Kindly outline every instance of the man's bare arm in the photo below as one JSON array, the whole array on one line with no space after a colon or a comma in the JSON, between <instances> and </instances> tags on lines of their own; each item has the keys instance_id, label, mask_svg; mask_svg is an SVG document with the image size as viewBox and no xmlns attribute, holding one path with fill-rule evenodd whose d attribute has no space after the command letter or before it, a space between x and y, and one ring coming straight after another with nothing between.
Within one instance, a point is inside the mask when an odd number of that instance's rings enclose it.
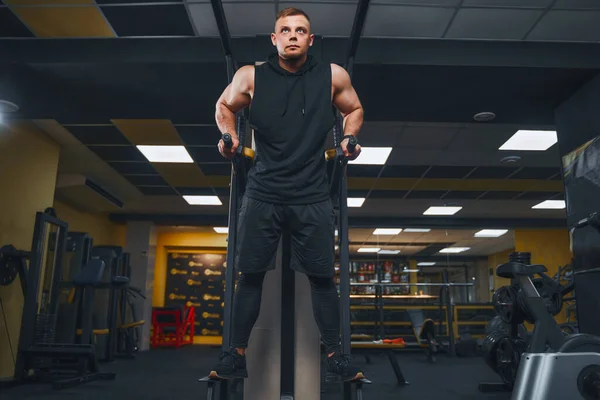
<instances>
[{"instance_id":1,"label":"man's bare arm","mask_svg":"<svg viewBox=\"0 0 600 400\"><path fill-rule=\"evenodd\" d=\"M236 122L235 114L239 111L250 105L252 96L254 76L254 66L251 65L240 68L233 77L232 81L226 88L216 103L216 108L215 117L217 125L221 133L228 133L237 139Z\"/></svg>"},{"instance_id":2,"label":"man's bare arm","mask_svg":"<svg viewBox=\"0 0 600 400\"><path fill-rule=\"evenodd\" d=\"M363 124L363 117L364 115L363 108L357 94L352 85L350 77L346 70L336 64L331 64L332 70L333 102L344 118L344 135L352 135L357 136Z\"/></svg>"}]
</instances>

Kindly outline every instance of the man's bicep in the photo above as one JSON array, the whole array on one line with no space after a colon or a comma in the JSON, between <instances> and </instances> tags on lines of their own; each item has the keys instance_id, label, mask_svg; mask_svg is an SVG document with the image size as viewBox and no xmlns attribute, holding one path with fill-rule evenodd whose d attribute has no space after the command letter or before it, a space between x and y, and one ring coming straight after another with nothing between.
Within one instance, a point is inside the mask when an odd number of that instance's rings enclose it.
<instances>
[{"instance_id":1,"label":"man's bicep","mask_svg":"<svg viewBox=\"0 0 600 400\"><path fill-rule=\"evenodd\" d=\"M357 94L353 86L349 75L344 69L336 65L333 68L334 94L333 103L342 114L346 115L362 107Z\"/></svg>"},{"instance_id":2,"label":"man's bicep","mask_svg":"<svg viewBox=\"0 0 600 400\"><path fill-rule=\"evenodd\" d=\"M347 87L343 87L337 94L334 99L333 103L337 108L343 115L347 115L356 110L362 108L362 106L355 90L350 83Z\"/></svg>"}]
</instances>

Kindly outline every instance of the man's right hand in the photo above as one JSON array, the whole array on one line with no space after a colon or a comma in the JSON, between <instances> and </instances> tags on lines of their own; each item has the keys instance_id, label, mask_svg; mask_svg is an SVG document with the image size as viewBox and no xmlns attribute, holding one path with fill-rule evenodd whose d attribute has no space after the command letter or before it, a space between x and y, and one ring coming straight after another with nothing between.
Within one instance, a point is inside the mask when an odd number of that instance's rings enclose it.
<instances>
[{"instance_id":1,"label":"man's right hand","mask_svg":"<svg viewBox=\"0 0 600 400\"><path fill-rule=\"evenodd\" d=\"M218 144L218 147L219 151L224 158L228 159L232 159L236 153L237 149L239 145L239 140L236 136L235 138L232 134L232 140L233 144L230 148L226 148L225 145L224 141L221 139Z\"/></svg>"}]
</instances>

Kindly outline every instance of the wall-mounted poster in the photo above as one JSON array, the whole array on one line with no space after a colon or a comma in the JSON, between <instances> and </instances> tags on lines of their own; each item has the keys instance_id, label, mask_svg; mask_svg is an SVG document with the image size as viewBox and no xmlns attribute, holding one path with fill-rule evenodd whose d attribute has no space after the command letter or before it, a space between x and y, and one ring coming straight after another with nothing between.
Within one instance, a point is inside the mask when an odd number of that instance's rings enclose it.
<instances>
[{"instance_id":1,"label":"wall-mounted poster","mask_svg":"<svg viewBox=\"0 0 600 400\"><path fill-rule=\"evenodd\" d=\"M169 307L186 305L195 307L196 316L195 329L195 334L199 336L222 336L224 303L226 254L213 252L191 251L186 249L185 251L169 251L168 255L165 297L165 306Z\"/></svg>"}]
</instances>

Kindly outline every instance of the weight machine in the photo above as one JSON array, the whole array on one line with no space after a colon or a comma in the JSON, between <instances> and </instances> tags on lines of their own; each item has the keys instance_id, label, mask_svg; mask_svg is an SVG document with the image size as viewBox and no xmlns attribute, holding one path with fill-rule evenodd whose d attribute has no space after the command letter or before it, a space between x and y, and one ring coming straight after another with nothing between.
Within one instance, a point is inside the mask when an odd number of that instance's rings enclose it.
<instances>
[{"instance_id":1,"label":"weight machine","mask_svg":"<svg viewBox=\"0 0 600 400\"><path fill-rule=\"evenodd\" d=\"M20 276L24 299L24 303L14 377L7 385L10 386L35 381L53 382L53 389L61 389L97 380L113 380L116 374L100 372L94 346L90 344L75 344L61 339L57 334L57 318L59 311L59 294L68 225L57 218L53 208L37 213L32 244L30 252L16 250L11 246L4 246L1 251L0 270L5 271L10 266L12 281L16 276L15 271ZM90 334L92 316L90 311L94 292L93 288L104 268L104 263L90 263L73 276L76 288L81 290L84 297L82 319L83 335ZM27 259L30 265L27 269Z\"/></svg>"},{"instance_id":2,"label":"weight machine","mask_svg":"<svg viewBox=\"0 0 600 400\"><path fill-rule=\"evenodd\" d=\"M542 265L530 265L530 253L512 253L510 262L498 266L496 272L498 276L511 279L513 285L500 293L495 300L501 310L504 320L511 320L511 336L491 338L497 342L493 348L485 349L489 344L484 343L483 347L488 363L498 371L505 382L504 389L513 389L512 400L600 399L600 337L585 333L566 336L553 317L560 311L555 298L544 291L547 285L542 285L533 276L538 275L544 279L547 268ZM527 343L514 332L522 319L534 323L534 330ZM593 214L576 224L574 231L588 226L593 227L600 233L600 215ZM579 265L580 259L575 255L575 275L599 273L600 268L589 265L585 266ZM481 384L480 391L492 391L494 386L487 384ZM567 294L574 289L569 284L561 294ZM502 390L502 385L495 385L496 389ZM489 335L486 341L492 341ZM596 253L596 260L600 259Z\"/></svg>"}]
</instances>

